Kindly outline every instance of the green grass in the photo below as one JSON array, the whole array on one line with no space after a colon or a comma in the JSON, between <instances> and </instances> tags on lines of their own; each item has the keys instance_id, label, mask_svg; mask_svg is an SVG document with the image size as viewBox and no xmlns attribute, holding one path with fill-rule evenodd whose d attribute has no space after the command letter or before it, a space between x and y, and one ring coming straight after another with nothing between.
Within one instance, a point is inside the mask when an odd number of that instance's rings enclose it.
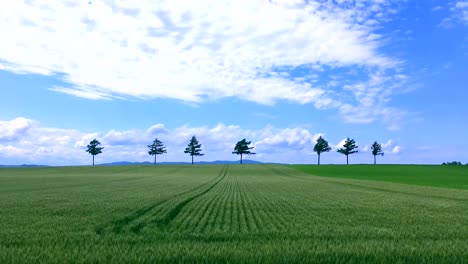
<instances>
[{"instance_id":1,"label":"green grass","mask_svg":"<svg viewBox=\"0 0 468 264\"><path fill-rule=\"evenodd\" d=\"M468 166L452 166L430 165L322 165L318 166L314 165L291 165L291 167L312 175L328 177L366 180L381 181L407 184L427 186L462 189L468 189Z\"/></svg>"},{"instance_id":2,"label":"green grass","mask_svg":"<svg viewBox=\"0 0 468 264\"><path fill-rule=\"evenodd\" d=\"M243 165L211 166L173 166L85 167L16 169L0 169L0 263L105 263L124 262L159 263L164 262L273 263L468 263L468 191L462 190L390 183L386 182L313 176L286 166ZM425 181L422 171L420 181ZM434 171L421 167L423 171ZM414 172L418 169L407 167Z\"/></svg>"}]
</instances>

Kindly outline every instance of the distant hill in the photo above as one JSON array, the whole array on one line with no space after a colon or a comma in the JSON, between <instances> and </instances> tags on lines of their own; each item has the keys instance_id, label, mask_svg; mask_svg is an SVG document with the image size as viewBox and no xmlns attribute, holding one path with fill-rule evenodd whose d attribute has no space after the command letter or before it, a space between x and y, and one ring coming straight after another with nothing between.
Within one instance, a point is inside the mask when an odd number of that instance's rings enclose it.
<instances>
[{"instance_id":1,"label":"distant hill","mask_svg":"<svg viewBox=\"0 0 468 264\"><path fill-rule=\"evenodd\" d=\"M119 161L121 162L104 163L100 164L96 164L96 165L103 166L118 166L135 165L150 165L153 163L149 162L135 162Z\"/></svg>"},{"instance_id":2,"label":"distant hill","mask_svg":"<svg viewBox=\"0 0 468 264\"><path fill-rule=\"evenodd\" d=\"M27 164L23 164L21 165L0 165L0 168L22 168L39 167L48 167L47 165L43 165Z\"/></svg>"},{"instance_id":3,"label":"distant hill","mask_svg":"<svg viewBox=\"0 0 468 264\"><path fill-rule=\"evenodd\" d=\"M218 160L216 161L207 162L203 161L202 161L197 164L238 164L240 163L239 160L234 161ZM243 160L243 163L246 164L263 164L263 162L256 161L252 160Z\"/></svg>"},{"instance_id":4,"label":"distant hill","mask_svg":"<svg viewBox=\"0 0 468 264\"><path fill-rule=\"evenodd\" d=\"M118 162L107 163L98 164L96 165L103 166L114 166L147 165L153 165L153 163L148 161L142 162L135 162L122 161ZM231 161L233 160L218 160L214 161L205 161L195 162L195 164L209 165L210 164L239 164L239 160ZM50 167L47 165L25 164L20 165L0 165L0 168L22 168L43 167ZM191 164L190 162L158 162L157 165L164 165ZM243 164L266 164L262 162L246 159L248 160L243 160ZM281 163L276 163L279 164Z\"/></svg>"},{"instance_id":5,"label":"distant hill","mask_svg":"<svg viewBox=\"0 0 468 264\"><path fill-rule=\"evenodd\" d=\"M116 162L99 164L97 165L104 166L117 166L136 165L151 165L154 163L148 161L142 162L135 162L119 161L121 162ZM240 162L238 161L217 160L215 161L207 161L195 162L195 164L202 164L206 165L213 164L237 164ZM189 162L159 162L156 164L163 165L167 165L186 164L192 164ZM243 160L244 165L245 164L263 164L262 162L251 160Z\"/></svg>"}]
</instances>

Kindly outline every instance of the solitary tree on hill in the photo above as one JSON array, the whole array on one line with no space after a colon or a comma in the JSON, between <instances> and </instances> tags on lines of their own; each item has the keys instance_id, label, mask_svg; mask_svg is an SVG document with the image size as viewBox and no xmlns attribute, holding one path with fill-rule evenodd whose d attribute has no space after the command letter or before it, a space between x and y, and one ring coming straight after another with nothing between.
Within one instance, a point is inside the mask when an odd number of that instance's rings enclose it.
<instances>
[{"instance_id":1,"label":"solitary tree on hill","mask_svg":"<svg viewBox=\"0 0 468 264\"><path fill-rule=\"evenodd\" d=\"M319 137L314 147L314 152L316 152L318 156L318 165L320 165L320 161L321 153L328 152L332 149L331 148L326 140L320 136Z\"/></svg>"},{"instance_id":2,"label":"solitary tree on hill","mask_svg":"<svg viewBox=\"0 0 468 264\"><path fill-rule=\"evenodd\" d=\"M371 147L372 153L374 157L374 166L376 163L376 157L377 155L384 156L384 151L383 153L381 144L377 143L377 141L375 141L372 145Z\"/></svg>"},{"instance_id":3,"label":"solitary tree on hill","mask_svg":"<svg viewBox=\"0 0 468 264\"><path fill-rule=\"evenodd\" d=\"M354 139L347 138L345 141L344 145L343 143L343 148L338 149L337 152L342 154L346 155L346 164L349 164L348 160L348 156L351 154L357 153L359 151L355 149L359 148L358 147L356 144Z\"/></svg>"},{"instance_id":4,"label":"solitary tree on hill","mask_svg":"<svg viewBox=\"0 0 468 264\"><path fill-rule=\"evenodd\" d=\"M104 148L105 147L99 147L100 143L101 144L97 139L93 139L87 146L87 148L86 152L90 153L91 154L93 158L92 164L94 167L94 162L95 156L101 153Z\"/></svg>"},{"instance_id":5,"label":"solitary tree on hill","mask_svg":"<svg viewBox=\"0 0 468 264\"><path fill-rule=\"evenodd\" d=\"M189 154L192 158L192 166L194 162L194 156L201 156L205 155L201 153L202 149L201 148L201 144L200 144L195 136L193 136L190 141L184 152L185 153Z\"/></svg>"},{"instance_id":6,"label":"solitary tree on hill","mask_svg":"<svg viewBox=\"0 0 468 264\"><path fill-rule=\"evenodd\" d=\"M154 165L156 165L157 159L157 155L167 153L166 148L162 142L156 138L155 139L151 145L148 145L149 151L149 155L154 155Z\"/></svg>"},{"instance_id":7,"label":"solitary tree on hill","mask_svg":"<svg viewBox=\"0 0 468 264\"><path fill-rule=\"evenodd\" d=\"M256 153L249 151L255 147L250 147L251 141L247 141L245 138L238 142L237 142L232 153L233 154L241 155L240 156L240 164L244 163L243 162L243 155L255 155Z\"/></svg>"}]
</instances>

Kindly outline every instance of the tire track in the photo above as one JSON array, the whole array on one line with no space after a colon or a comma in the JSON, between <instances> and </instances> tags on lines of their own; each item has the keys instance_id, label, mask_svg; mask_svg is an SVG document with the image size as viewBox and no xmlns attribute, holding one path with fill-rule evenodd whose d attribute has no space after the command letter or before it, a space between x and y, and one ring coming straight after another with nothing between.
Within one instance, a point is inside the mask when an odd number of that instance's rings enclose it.
<instances>
[{"instance_id":1,"label":"tire track","mask_svg":"<svg viewBox=\"0 0 468 264\"><path fill-rule=\"evenodd\" d=\"M217 195L216 199L211 199L210 204L210 209L207 213L207 214L203 216L204 221L199 223L200 225L199 229L201 233L205 233L206 232L209 225L211 224L212 228L213 227L219 213L220 207L220 202L225 194L226 193L227 185L225 185L219 190L220 194L221 195Z\"/></svg>"},{"instance_id":2,"label":"tire track","mask_svg":"<svg viewBox=\"0 0 468 264\"><path fill-rule=\"evenodd\" d=\"M243 217L243 221L245 229L245 231L250 232L251 232L253 227L251 226L251 222L248 220L250 219L247 208L247 199L248 199L246 195L245 187L242 183L242 181L240 178L238 182L239 183L240 197L240 203ZM239 178L241 177L239 176L238 176Z\"/></svg>"},{"instance_id":3,"label":"tire track","mask_svg":"<svg viewBox=\"0 0 468 264\"><path fill-rule=\"evenodd\" d=\"M224 196L226 193L227 185L225 185L223 189L222 187L221 195L218 196L213 206L213 211L204 226L202 230L203 233L207 232L209 226L211 230L215 230L216 228L216 223L219 219L220 214L221 212L226 210L227 209L221 205L223 205L221 201L223 200Z\"/></svg>"},{"instance_id":4,"label":"tire track","mask_svg":"<svg viewBox=\"0 0 468 264\"><path fill-rule=\"evenodd\" d=\"M204 195L210 191L217 185L226 177L228 169L228 165L224 166L221 172L217 178L221 178L218 180L207 189L204 191L196 195L190 197L184 200L178 204L166 214L166 216L160 220L157 220L156 223L160 228L164 228L168 226L190 202Z\"/></svg>"},{"instance_id":5,"label":"tire track","mask_svg":"<svg viewBox=\"0 0 468 264\"><path fill-rule=\"evenodd\" d=\"M205 201L202 201L201 207L203 208L202 210L198 210L195 216L195 220L193 221L187 221L186 226L187 229L190 229L191 232L195 232L202 233L204 229L205 226L209 220L209 219L212 215L215 207L217 203L223 196L223 195L226 191L226 184L225 184L214 194L213 195L214 197Z\"/></svg>"},{"instance_id":6,"label":"tire track","mask_svg":"<svg viewBox=\"0 0 468 264\"><path fill-rule=\"evenodd\" d=\"M215 178L202 186L204 187L210 183L214 182L214 184L210 185L209 189L199 194L190 197L186 199L181 202L176 199L170 199L160 206L150 215L145 216L144 220L141 221L145 224L139 224L132 229L133 232L138 233L146 226L167 227L177 216L187 204L194 200L193 197L197 198L202 195L207 193L219 183L225 175L225 171L227 171L227 166L224 166ZM179 223L179 227L185 221L191 222L189 218ZM173 229L176 227L172 226L170 227ZM162 216L162 218L158 218L158 216ZM190 218L194 217L189 215ZM166 224L165 222L169 220Z\"/></svg>"},{"instance_id":7,"label":"tire track","mask_svg":"<svg viewBox=\"0 0 468 264\"><path fill-rule=\"evenodd\" d=\"M223 198L220 202L222 210L222 215L217 219L216 220L216 226L218 226L220 231L225 232L229 232L229 221L228 214L230 213L231 209L229 206L229 198L232 191L232 187L230 183L231 182L229 182L225 184L226 186L226 190L223 196ZM229 173L232 174L232 171ZM230 178L232 179L232 175Z\"/></svg>"},{"instance_id":8,"label":"tire track","mask_svg":"<svg viewBox=\"0 0 468 264\"><path fill-rule=\"evenodd\" d=\"M260 213L258 212L261 207L257 205L257 200L255 196L255 188L251 187L252 183L249 184L244 182L244 188L245 192L248 196L249 205L248 209L249 211L249 215L251 215L252 225L255 228L251 231L258 232L262 229L262 222L260 219ZM258 190L257 188L257 192L260 193Z\"/></svg>"},{"instance_id":9,"label":"tire track","mask_svg":"<svg viewBox=\"0 0 468 264\"><path fill-rule=\"evenodd\" d=\"M187 190L171 196L165 199L159 201L153 204L139 209L121 218L114 220L109 224L107 224L95 227L95 233L99 235L103 234L107 229L114 233L121 233L123 229L127 226L131 225L131 223L142 217L157 207L170 201L174 199L182 196L189 193L194 192L200 189L214 181L216 181L220 176L217 177L194 188ZM131 232L140 232L141 230L146 224L141 222L135 226L131 228ZM173 173L179 170L173 170L172 173Z\"/></svg>"}]
</instances>

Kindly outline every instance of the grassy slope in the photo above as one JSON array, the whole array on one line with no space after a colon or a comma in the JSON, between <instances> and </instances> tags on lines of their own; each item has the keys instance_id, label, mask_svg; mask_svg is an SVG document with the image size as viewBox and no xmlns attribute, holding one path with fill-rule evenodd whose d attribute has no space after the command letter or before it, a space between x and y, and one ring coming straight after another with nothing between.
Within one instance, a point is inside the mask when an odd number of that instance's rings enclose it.
<instances>
[{"instance_id":1,"label":"grassy slope","mask_svg":"<svg viewBox=\"0 0 468 264\"><path fill-rule=\"evenodd\" d=\"M429 165L347 165L322 165L318 166L314 165L291 165L291 167L312 175L328 177L380 181L417 185L461 189L468 189L468 166L451 166Z\"/></svg>"},{"instance_id":2,"label":"grassy slope","mask_svg":"<svg viewBox=\"0 0 468 264\"><path fill-rule=\"evenodd\" d=\"M405 262L464 263L468 258L468 191L336 178L314 177L283 166L232 165L228 166L173 166L141 167L0 169L0 263L63 262L187 262L285 262L386 263Z\"/></svg>"}]
</instances>

